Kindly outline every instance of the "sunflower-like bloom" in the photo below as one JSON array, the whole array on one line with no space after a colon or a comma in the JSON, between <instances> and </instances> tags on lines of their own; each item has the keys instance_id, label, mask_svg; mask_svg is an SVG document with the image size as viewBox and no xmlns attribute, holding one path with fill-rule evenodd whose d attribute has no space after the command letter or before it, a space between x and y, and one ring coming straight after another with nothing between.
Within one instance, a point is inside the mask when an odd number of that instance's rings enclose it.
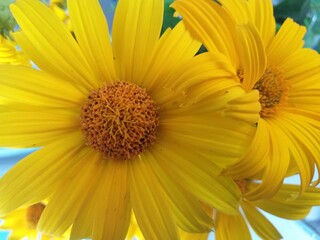
<instances>
[{"instance_id":1,"label":"sunflower-like bloom","mask_svg":"<svg viewBox=\"0 0 320 240\"><path fill-rule=\"evenodd\" d=\"M65 238L54 238L44 234L40 234L37 230L37 225L44 209L45 209L45 204L39 202L39 203L34 204L27 207L23 207L16 210L10 213L1 219L3 220L0 226L0 230L11 230L11 233L9 235L8 240L20 239L27 238L30 240L43 239L41 240L67 239Z\"/></svg>"},{"instance_id":2,"label":"sunflower-like bloom","mask_svg":"<svg viewBox=\"0 0 320 240\"><path fill-rule=\"evenodd\" d=\"M226 56L233 71L238 76L237 80L248 94L247 98L243 97L229 102L229 106L223 114L249 122L256 122L257 128L256 134L248 151L240 161L226 169L224 173L230 175L236 179L262 179L262 184L246 193L246 197L253 200L270 197L279 189L285 176L299 172L301 180L301 188L302 192L309 186L313 178L315 165L319 171L320 149L319 113L320 95L320 59L319 54L311 49L303 48L303 37L306 30L290 19L286 20L277 33L271 0L260 1L250 0L221 0L217 1L205 0L176 0L173 6L182 17L187 27L195 38L203 42L209 52L218 52ZM255 119L256 104L257 100L261 107L258 119ZM259 91L259 98L250 97L255 91Z\"/></svg>"},{"instance_id":3,"label":"sunflower-like bloom","mask_svg":"<svg viewBox=\"0 0 320 240\"><path fill-rule=\"evenodd\" d=\"M141 0L119 0L116 11L111 45L107 22L97 0L93 1L68 0L68 7L75 37L68 30L67 26L48 8L37 0L17 0L11 9L22 30L13 37L41 70L22 67L0 66L0 93L12 101L1 107L0 120L0 145L19 147L43 147L23 159L0 179L0 215L4 215L21 206L50 198L38 224L39 231L60 237L71 225L71 238L124 239L128 230L132 209L144 237L148 239L179 239L177 225L184 230L196 232L211 231L212 219L203 211L200 201L229 215L237 212L241 192L232 179L218 175L221 166L238 160L245 152L255 131L251 125L218 114L229 100L246 93L234 80L234 75L224 66L225 59L208 53L193 58L201 44L192 38L181 22L173 29L169 29L160 37L164 4L162 0L147 1Z\"/></svg>"},{"instance_id":4,"label":"sunflower-like bloom","mask_svg":"<svg viewBox=\"0 0 320 240\"><path fill-rule=\"evenodd\" d=\"M4 64L21 65L31 66L29 59L20 51L19 52L16 48L16 44L12 41L0 35L0 65Z\"/></svg>"}]
</instances>

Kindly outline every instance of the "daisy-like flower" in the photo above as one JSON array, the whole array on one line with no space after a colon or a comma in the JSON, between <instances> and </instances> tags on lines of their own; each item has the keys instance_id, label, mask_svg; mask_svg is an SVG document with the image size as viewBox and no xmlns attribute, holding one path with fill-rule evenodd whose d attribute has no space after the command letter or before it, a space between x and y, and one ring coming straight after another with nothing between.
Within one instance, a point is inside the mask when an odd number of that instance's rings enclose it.
<instances>
[{"instance_id":1,"label":"daisy-like flower","mask_svg":"<svg viewBox=\"0 0 320 240\"><path fill-rule=\"evenodd\" d=\"M195 38L203 42L209 52L218 52L224 54L229 60L230 66L238 77L237 80L248 94L245 102L242 98L231 101L224 114L250 122L256 121L257 130L247 154L235 164L229 167L224 173L236 179L262 179L262 183L255 189L246 193L246 197L255 200L272 196L280 187L285 176L299 172L301 180L301 188L302 192L309 186L313 178L315 165L319 171L320 149L319 119L320 89L320 61L319 54L311 49L303 48L303 39L306 29L289 19L286 20L277 33L273 13L272 1L222 0L217 1L205 0L176 0L172 5L182 17L187 27ZM254 104L258 100L261 106L259 119L252 118L252 114L256 109ZM259 91L259 99L250 98L254 91Z\"/></svg>"},{"instance_id":2,"label":"daisy-like flower","mask_svg":"<svg viewBox=\"0 0 320 240\"><path fill-rule=\"evenodd\" d=\"M0 181L0 215L4 215L21 206L50 198L38 224L39 231L59 237L72 225L70 238L124 239L128 230L132 209L145 239L178 239L177 225L182 229L193 232L211 231L212 220L203 210L200 201L228 214L237 213L240 193L237 186L230 177L217 176L221 166L236 161L246 150L254 133L252 126L217 114L230 99L245 94L230 71L224 66L225 59L213 54L206 54L193 58L200 46L189 34L182 23L166 31L159 39L163 13L163 1L119 0L113 24L112 45L108 31L108 26L98 1L68 0L68 8L75 38L69 31L66 25L48 8L37 0L18 0L10 7L22 30L14 35L18 43L41 70L22 67L0 66L0 93L10 101L0 109L0 145L7 147L43 147L16 164Z\"/></svg>"},{"instance_id":3,"label":"daisy-like flower","mask_svg":"<svg viewBox=\"0 0 320 240\"><path fill-rule=\"evenodd\" d=\"M30 240L34 240L39 239L46 240L61 239L59 238L53 238L47 235L41 234L37 231L37 225L44 209L46 205L40 202L27 207L23 207L10 213L1 219L4 221L0 225L0 230L11 230L8 239L9 240L28 238ZM63 239L65 238L60 238Z\"/></svg>"}]
</instances>

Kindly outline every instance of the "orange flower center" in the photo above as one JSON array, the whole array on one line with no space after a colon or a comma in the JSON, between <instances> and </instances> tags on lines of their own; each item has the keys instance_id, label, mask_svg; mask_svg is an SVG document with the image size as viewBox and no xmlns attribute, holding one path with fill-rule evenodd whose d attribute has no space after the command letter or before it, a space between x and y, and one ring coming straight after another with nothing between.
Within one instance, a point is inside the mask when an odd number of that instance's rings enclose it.
<instances>
[{"instance_id":1,"label":"orange flower center","mask_svg":"<svg viewBox=\"0 0 320 240\"><path fill-rule=\"evenodd\" d=\"M159 123L157 106L145 89L131 83L117 81L110 84L104 84L99 89L92 91L84 103L82 109L80 119L82 131L88 145L101 152L107 158L118 160L124 160L136 157L155 141L157 127Z\"/></svg>"},{"instance_id":2,"label":"orange flower center","mask_svg":"<svg viewBox=\"0 0 320 240\"><path fill-rule=\"evenodd\" d=\"M45 207L46 206L42 203L37 203L33 205L32 205L27 208L26 215L26 219L27 227L30 229L35 230L39 221L43 211L44 211Z\"/></svg>"},{"instance_id":3,"label":"orange flower center","mask_svg":"<svg viewBox=\"0 0 320 240\"><path fill-rule=\"evenodd\" d=\"M260 99L259 99L261 106L260 116L264 118L275 116L279 109L285 102L287 98L288 88L284 79L281 72L275 67L271 67L273 66L267 68L261 78L258 80L253 88L258 90L260 94Z\"/></svg>"}]
</instances>

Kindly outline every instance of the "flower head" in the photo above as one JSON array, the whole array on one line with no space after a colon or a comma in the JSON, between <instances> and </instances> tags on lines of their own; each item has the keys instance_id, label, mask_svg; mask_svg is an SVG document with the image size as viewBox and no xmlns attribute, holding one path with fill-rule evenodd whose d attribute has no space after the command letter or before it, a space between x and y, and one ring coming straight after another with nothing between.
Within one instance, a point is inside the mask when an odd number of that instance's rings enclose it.
<instances>
[{"instance_id":1,"label":"flower head","mask_svg":"<svg viewBox=\"0 0 320 240\"><path fill-rule=\"evenodd\" d=\"M205 0L176 0L172 6L181 14L186 25L194 37L203 42L209 52L214 53L218 52L226 56L237 77L236 81L240 83L244 90L248 93L245 97L237 98L229 102L225 115L257 124L257 130L247 154L238 162L226 169L224 173L236 179L262 179L262 184L245 195L252 200L270 197L277 192L282 183L285 176L298 172L300 175L302 192L309 186L313 178L315 165L319 171L320 164L319 123L319 110L317 106L320 102L319 94L320 60L319 54L311 49L303 48L303 37L306 29L289 18L285 21L277 33L273 13L272 1L221 0L217 1ZM258 98L254 93L258 93ZM260 104L260 109L256 107Z\"/></svg>"},{"instance_id":2,"label":"flower head","mask_svg":"<svg viewBox=\"0 0 320 240\"><path fill-rule=\"evenodd\" d=\"M98 1L85 1L69 0L68 5L74 36L68 30L67 26L48 8L37 0L18 0L10 7L22 30L13 37L41 70L6 66L0 68L0 93L10 101L2 107L0 119L0 145L22 147L38 146L42 148L19 162L0 181L0 214L4 215L22 205L50 198L38 224L39 231L59 236L71 226L71 238L122 239L126 236L133 211L144 237L148 239L178 239L177 227L194 232L210 231L213 221L203 210L199 200L221 211L232 214L237 212L240 195L237 186L230 177L219 176L220 167L235 161L245 152L254 132L253 126L222 116L218 113L229 100L245 93L234 80L234 76L225 65L225 58L209 54L193 57L201 44L192 38L181 22L173 30L169 29L159 38L163 13L163 1L119 0L113 26L112 44L108 31L108 26Z\"/></svg>"}]
</instances>

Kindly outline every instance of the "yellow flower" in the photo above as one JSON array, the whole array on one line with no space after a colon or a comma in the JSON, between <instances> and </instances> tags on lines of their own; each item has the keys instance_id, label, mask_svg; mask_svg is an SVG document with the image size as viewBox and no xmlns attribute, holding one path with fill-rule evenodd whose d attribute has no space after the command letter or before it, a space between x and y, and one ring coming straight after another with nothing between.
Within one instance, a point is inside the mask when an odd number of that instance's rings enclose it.
<instances>
[{"instance_id":1,"label":"yellow flower","mask_svg":"<svg viewBox=\"0 0 320 240\"><path fill-rule=\"evenodd\" d=\"M309 186L313 178L315 165L319 171L320 157L319 107L320 101L320 55L311 49L303 48L303 37L305 33L305 28L287 19L276 34L275 22L271 0L262 1L246 0L222 0L218 2L209 0L178 0L173 3L173 7L181 14L187 27L195 38L203 42L210 53L220 52L228 59L234 73L238 76L237 80L248 94L246 98L235 99L231 102L223 114L249 122L256 122L257 130L247 154L238 162L229 167L224 173L236 179L262 179L263 183L245 195L251 200L271 197L278 190L285 176L299 172L301 179L301 188L302 192ZM261 107L257 120L254 114L257 109L255 103L259 103ZM259 99L251 97L255 91L259 91Z\"/></svg>"},{"instance_id":2,"label":"yellow flower","mask_svg":"<svg viewBox=\"0 0 320 240\"><path fill-rule=\"evenodd\" d=\"M16 48L16 44L12 41L8 39L7 39L0 35L0 65L3 64L22 65L31 66L29 59L20 51L19 52Z\"/></svg>"},{"instance_id":3,"label":"yellow flower","mask_svg":"<svg viewBox=\"0 0 320 240\"><path fill-rule=\"evenodd\" d=\"M217 114L229 100L245 93L234 80L234 76L224 65L224 59L212 54L206 54L193 58L201 45L189 35L182 23L166 31L159 40L163 13L163 1L120 0L116 8L111 45L106 21L98 1L86 1L70 0L68 7L75 38L51 10L37 0L18 0L10 7L22 31L14 34L16 41L42 71L21 67L0 66L0 92L12 102L2 107L0 115L0 146L43 147L16 164L0 181L0 215L4 215L18 207L51 197L38 225L40 231L59 237L72 225L71 238L124 239L128 230L132 209L144 237L148 239L178 239L177 225L184 230L196 232L211 231L212 220L203 210L198 200L228 214L237 213L240 195L238 188L231 178L219 176L220 166L236 161L245 152L254 132L253 126Z\"/></svg>"},{"instance_id":4,"label":"yellow flower","mask_svg":"<svg viewBox=\"0 0 320 240\"><path fill-rule=\"evenodd\" d=\"M37 230L37 225L39 220L42 213L45 208L45 204L39 202L30 206L20 208L10 213L1 219L3 220L0 226L0 230L11 230L11 233L9 235L8 240L21 239L26 238L26 237L30 240L34 240L39 239L40 235L42 240L49 239L54 240L52 239L57 239L44 234L40 234Z\"/></svg>"}]
</instances>

